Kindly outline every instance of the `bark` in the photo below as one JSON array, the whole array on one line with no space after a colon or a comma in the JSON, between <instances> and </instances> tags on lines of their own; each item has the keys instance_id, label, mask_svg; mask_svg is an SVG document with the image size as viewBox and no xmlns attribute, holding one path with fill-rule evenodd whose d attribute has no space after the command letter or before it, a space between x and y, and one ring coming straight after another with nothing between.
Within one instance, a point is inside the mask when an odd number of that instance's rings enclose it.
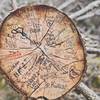
<instances>
[{"instance_id":1,"label":"bark","mask_svg":"<svg viewBox=\"0 0 100 100\"><path fill-rule=\"evenodd\" d=\"M22 96L22 100L28 100L28 97L24 96Z\"/></svg>"}]
</instances>

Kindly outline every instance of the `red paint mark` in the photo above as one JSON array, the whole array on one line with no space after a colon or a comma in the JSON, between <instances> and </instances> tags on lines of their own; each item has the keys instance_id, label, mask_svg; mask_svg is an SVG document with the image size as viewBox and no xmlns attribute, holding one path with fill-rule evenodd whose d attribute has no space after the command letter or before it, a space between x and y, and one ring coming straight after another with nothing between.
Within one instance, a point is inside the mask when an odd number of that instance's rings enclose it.
<instances>
[{"instance_id":1,"label":"red paint mark","mask_svg":"<svg viewBox=\"0 0 100 100\"><path fill-rule=\"evenodd\" d=\"M9 53L8 55L4 57L4 59L11 60L17 59L23 57L27 55L29 55L33 52L32 51L28 53L24 54L19 51L10 51L10 55Z\"/></svg>"},{"instance_id":2,"label":"red paint mark","mask_svg":"<svg viewBox=\"0 0 100 100\"><path fill-rule=\"evenodd\" d=\"M10 51L10 55L9 53L6 57L10 59L15 59L21 56L22 55L21 52L17 51L16 52L12 51Z\"/></svg>"}]
</instances>

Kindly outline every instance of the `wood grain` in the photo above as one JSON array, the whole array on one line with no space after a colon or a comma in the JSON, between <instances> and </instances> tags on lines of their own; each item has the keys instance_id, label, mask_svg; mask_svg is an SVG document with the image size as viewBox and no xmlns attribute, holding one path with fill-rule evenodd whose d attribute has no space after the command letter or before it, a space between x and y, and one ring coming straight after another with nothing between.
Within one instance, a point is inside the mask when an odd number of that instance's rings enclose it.
<instances>
[{"instance_id":1,"label":"wood grain","mask_svg":"<svg viewBox=\"0 0 100 100\"><path fill-rule=\"evenodd\" d=\"M18 90L19 92L28 97L32 97L36 98L43 97L49 99L55 99L65 94L78 84L85 70L86 66L85 51L83 45L82 40L78 32L73 23L68 17L68 16L63 13L59 11L55 8L43 5L36 5L34 6L28 6L20 8L10 14L3 22L0 28L0 68L1 70L9 80L10 84Z\"/></svg>"}]
</instances>

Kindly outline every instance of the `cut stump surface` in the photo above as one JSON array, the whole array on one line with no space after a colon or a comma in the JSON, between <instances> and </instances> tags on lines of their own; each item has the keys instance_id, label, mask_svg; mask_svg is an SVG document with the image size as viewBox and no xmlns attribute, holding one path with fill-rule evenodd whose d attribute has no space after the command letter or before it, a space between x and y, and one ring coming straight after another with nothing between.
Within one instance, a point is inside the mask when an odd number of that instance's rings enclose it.
<instances>
[{"instance_id":1,"label":"cut stump surface","mask_svg":"<svg viewBox=\"0 0 100 100\"><path fill-rule=\"evenodd\" d=\"M28 6L20 8L8 15L4 21L3 22L0 28L0 68L1 70L9 81L11 85L21 93L29 97L37 98L42 97L49 99L55 99L63 95L68 92L74 87L77 85L81 78L85 69L85 63L86 63L84 50L81 38L79 34L72 21L63 13L56 9L55 8L43 5L36 5L34 6Z\"/></svg>"}]
</instances>

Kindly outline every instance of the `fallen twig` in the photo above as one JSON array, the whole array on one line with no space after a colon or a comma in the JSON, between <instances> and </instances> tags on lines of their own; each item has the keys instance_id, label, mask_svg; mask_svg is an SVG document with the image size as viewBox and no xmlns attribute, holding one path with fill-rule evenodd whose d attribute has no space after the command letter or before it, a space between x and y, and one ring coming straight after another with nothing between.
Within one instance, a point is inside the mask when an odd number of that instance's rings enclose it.
<instances>
[{"instance_id":1,"label":"fallen twig","mask_svg":"<svg viewBox=\"0 0 100 100\"><path fill-rule=\"evenodd\" d=\"M16 0L11 0L12 4L13 10L15 10L19 7L17 7L17 4Z\"/></svg>"},{"instance_id":2,"label":"fallen twig","mask_svg":"<svg viewBox=\"0 0 100 100\"><path fill-rule=\"evenodd\" d=\"M100 100L100 97L92 90L88 88L85 84L81 82L78 86L77 89L77 90L83 94L88 100Z\"/></svg>"},{"instance_id":3,"label":"fallen twig","mask_svg":"<svg viewBox=\"0 0 100 100\"><path fill-rule=\"evenodd\" d=\"M100 3L100 1L99 0L95 0L97 1L94 1L91 3L87 5L87 6L80 10L70 15L70 18L74 19L75 18L81 15L94 8L94 7L98 7Z\"/></svg>"},{"instance_id":4,"label":"fallen twig","mask_svg":"<svg viewBox=\"0 0 100 100\"><path fill-rule=\"evenodd\" d=\"M65 8L66 7L70 4L76 1L74 0L68 0L62 4L57 8L60 9L60 10Z\"/></svg>"}]
</instances>

